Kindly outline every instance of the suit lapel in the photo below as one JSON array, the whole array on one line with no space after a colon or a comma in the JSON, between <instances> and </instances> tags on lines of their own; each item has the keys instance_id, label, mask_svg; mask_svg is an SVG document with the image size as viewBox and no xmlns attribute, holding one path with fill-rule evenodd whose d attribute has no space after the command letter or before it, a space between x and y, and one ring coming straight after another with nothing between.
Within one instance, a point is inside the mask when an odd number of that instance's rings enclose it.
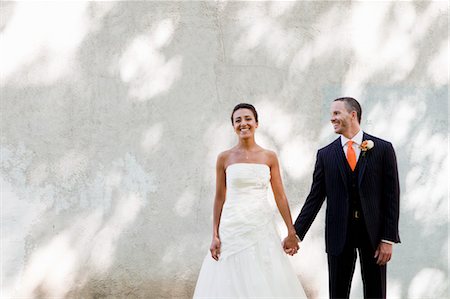
<instances>
[{"instance_id":1,"label":"suit lapel","mask_svg":"<svg viewBox=\"0 0 450 299\"><path fill-rule=\"evenodd\" d=\"M333 142L334 146L334 152L339 170L343 181L346 188L347 190L347 179L345 167L346 167L346 163L348 163L345 157L341 142L341 137L339 137Z\"/></svg>"},{"instance_id":2,"label":"suit lapel","mask_svg":"<svg viewBox=\"0 0 450 299\"><path fill-rule=\"evenodd\" d=\"M366 152L361 151L360 156L358 160L359 165L358 182L358 186L360 186L364 175L367 164L369 157L370 156L368 151ZM363 141L369 139L367 134L365 133L363 133Z\"/></svg>"}]
</instances>

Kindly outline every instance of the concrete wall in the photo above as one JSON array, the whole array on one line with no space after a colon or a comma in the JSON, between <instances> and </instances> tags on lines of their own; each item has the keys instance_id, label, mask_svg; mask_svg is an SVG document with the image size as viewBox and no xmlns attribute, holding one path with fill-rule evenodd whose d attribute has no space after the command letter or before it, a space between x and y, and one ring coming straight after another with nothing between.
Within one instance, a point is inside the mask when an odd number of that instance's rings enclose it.
<instances>
[{"instance_id":1,"label":"concrete wall","mask_svg":"<svg viewBox=\"0 0 450 299\"><path fill-rule=\"evenodd\" d=\"M363 105L363 129L393 142L397 152L402 190L400 227L402 244L395 246L388 272L389 298L448 298L448 206L448 2L240 2L214 1L208 2L108 2L24 3L2 2L0 31L1 93L1 284L3 297L52 298L188 298L192 293L201 263L209 248L216 154L236 143L229 120L232 107L242 101L254 103L260 113L259 144L277 151L282 165L285 186L295 218L309 191L316 150L336 138L329 123L329 104L335 98L346 94L356 97ZM327 298L327 272L323 238L324 218L321 212L303 243L301 251L292 261L310 298ZM353 299L362 297L360 276L357 272L352 293Z\"/></svg>"}]
</instances>

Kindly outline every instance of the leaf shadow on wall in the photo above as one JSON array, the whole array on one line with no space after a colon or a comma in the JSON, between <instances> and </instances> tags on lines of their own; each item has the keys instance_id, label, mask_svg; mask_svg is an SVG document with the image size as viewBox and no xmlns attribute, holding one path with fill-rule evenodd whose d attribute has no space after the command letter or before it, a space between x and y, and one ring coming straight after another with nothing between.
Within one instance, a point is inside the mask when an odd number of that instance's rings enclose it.
<instances>
[{"instance_id":1,"label":"leaf shadow on wall","mask_svg":"<svg viewBox=\"0 0 450 299\"><path fill-rule=\"evenodd\" d=\"M376 44L366 49L357 47L358 33L352 33L352 14L368 8L339 2L241 3L112 2L108 3L60 4L43 7L38 4L9 4L9 15L1 28L11 38L2 40L11 50L3 57L16 59L2 75L2 177L3 204L2 217L5 295L73 297L191 297L200 265L209 245L215 155L234 142L228 114L238 101L251 101L263 110L260 132L264 143L279 152L284 169L287 193L304 199L307 195L315 148L325 144L330 138L327 120L328 102L338 92L354 94L364 100L369 129L387 139L394 139L397 149L414 143L407 155L399 155L401 181L406 197L401 221L409 228L402 230L403 241L390 273L395 297L420 296L429 291L437 294L449 286L444 282L433 285L429 274L446 277L444 248L448 242L444 221L437 224L419 211L428 208L413 193L432 194L433 206L442 207L445 203L441 188L436 192L432 182L449 156L423 153L419 144L429 139L438 144L444 140L443 127L448 121L440 105L446 102L439 85L415 97L400 88L413 82L423 82L425 89L432 84L422 70L439 55L420 43L440 39L447 26L429 4L418 3L390 4L380 9ZM311 298L326 296L325 267L316 275L306 274L308 255L304 255L299 274ZM382 125L396 123L395 104L398 100L401 109L410 109L415 116L397 125L408 130L399 137ZM405 7L414 21L421 21L426 34L408 34L414 23L407 18L399 23L389 17ZM301 172L289 168L291 153L298 150L304 152L309 170ZM401 45L393 37L407 40L409 58L396 63L399 53L387 47ZM31 52L19 50L27 32L33 32L34 39L24 46L35 47ZM289 121L291 137L283 138L273 127L283 127ZM323 232L318 223L310 232L311 239L322 240ZM365 69L367 54L384 53ZM432 259L421 244L434 243ZM291 196L291 206L298 211L302 202ZM77 37L64 42L55 42L65 34ZM324 250L317 241L310 253ZM424 276L426 284L418 286L417 281ZM313 145L303 146L305 140L312 140ZM278 107L278 118L271 113ZM420 158L428 159L427 168ZM422 234L417 245L417 231Z\"/></svg>"}]
</instances>

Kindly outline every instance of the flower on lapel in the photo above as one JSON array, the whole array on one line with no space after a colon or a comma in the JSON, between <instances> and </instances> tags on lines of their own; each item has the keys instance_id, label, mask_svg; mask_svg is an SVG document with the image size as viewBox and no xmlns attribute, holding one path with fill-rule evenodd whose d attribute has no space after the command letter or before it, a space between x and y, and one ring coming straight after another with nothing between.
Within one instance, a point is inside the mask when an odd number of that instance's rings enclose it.
<instances>
[{"instance_id":1,"label":"flower on lapel","mask_svg":"<svg viewBox=\"0 0 450 299\"><path fill-rule=\"evenodd\" d=\"M374 146L374 142L371 140L364 140L359 147L360 148L362 152L362 156L364 157L367 151L373 148Z\"/></svg>"}]
</instances>

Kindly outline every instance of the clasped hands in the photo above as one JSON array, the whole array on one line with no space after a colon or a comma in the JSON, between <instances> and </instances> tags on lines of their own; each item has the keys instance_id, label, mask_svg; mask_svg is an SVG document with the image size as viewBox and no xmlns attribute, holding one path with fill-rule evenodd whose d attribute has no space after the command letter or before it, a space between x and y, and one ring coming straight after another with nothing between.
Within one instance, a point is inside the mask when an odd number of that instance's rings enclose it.
<instances>
[{"instance_id":1,"label":"clasped hands","mask_svg":"<svg viewBox=\"0 0 450 299\"><path fill-rule=\"evenodd\" d=\"M286 254L288 254L292 256L296 254L298 251L300 247L299 244L299 240L298 240L296 235L294 234L290 234L282 241L283 248Z\"/></svg>"}]
</instances>

